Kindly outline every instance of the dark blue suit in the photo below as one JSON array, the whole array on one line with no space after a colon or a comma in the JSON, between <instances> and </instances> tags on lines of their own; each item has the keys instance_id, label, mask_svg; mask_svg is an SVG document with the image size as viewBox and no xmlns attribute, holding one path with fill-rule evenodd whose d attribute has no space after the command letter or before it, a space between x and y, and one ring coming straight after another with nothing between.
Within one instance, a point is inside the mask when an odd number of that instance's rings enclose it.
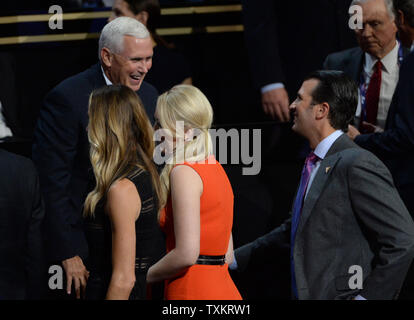
<instances>
[{"instance_id":1,"label":"dark blue suit","mask_svg":"<svg viewBox=\"0 0 414 320\"><path fill-rule=\"evenodd\" d=\"M44 216L44 208L40 192L38 175L32 162L28 159L5 151L0 149L0 278L0 300L10 300L37 299L42 298L48 281L44 276L44 265L42 227Z\"/></svg>"},{"instance_id":2,"label":"dark blue suit","mask_svg":"<svg viewBox=\"0 0 414 320\"><path fill-rule=\"evenodd\" d=\"M381 133L364 134L356 137L355 142L362 147L371 151L383 160L388 167L393 176L394 182L407 208L412 216L414 216L414 115L414 53L410 53L405 59L400 69L399 81L394 94L392 102L390 106L385 127L385 131Z\"/></svg>"},{"instance_id":3,"label":"dark blue suit","mask_svg":"<svg viewBox=\"0 0 414 320\"><path fill-rule=\"evenodd\" d=\"M93 180L93 174L89 158L89 144L87 134L89 94L95 89L106 85L100 65L97 64L85 71L65 80L52 90L46 97L38 121L34 136L33 159L39 171L40 183L46 206L46 230L49 260L58 262L78 255L84 260L88 254L88 248L83 229L82 220L82 207ZM144 81L138 93L152 122L158 95L156 89Z\"/></svg>"}]
</instances>

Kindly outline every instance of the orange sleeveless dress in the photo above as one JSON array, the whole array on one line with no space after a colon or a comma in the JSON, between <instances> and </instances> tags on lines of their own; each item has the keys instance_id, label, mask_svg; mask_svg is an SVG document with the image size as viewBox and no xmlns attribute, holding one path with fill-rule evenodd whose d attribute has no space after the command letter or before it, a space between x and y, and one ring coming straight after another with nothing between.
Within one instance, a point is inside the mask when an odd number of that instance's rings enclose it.
<instances>
[{"instance_id":1,"label":"orange sleeveless dress","mask_svg":"<svg viewBox=\"0 0 414 320\"><path fill-rule=\"evenodd\" d=\"M209 156L209 163L212 159L215 164L205 163L183 163L194 169L201 177L203 184L203 191L200 201L200 255L226 255L231 232L233 219L233 193L231 185L225 172L220 163L215 160L214 156ZM223 265L194 265L190 267L181 275L176 278L167 280L165 284L165 299L170 300L242 300L241 296L230 276L227 263ZM167 252L171 251L175 246L171 197L161 214L160 223L162 228L166 234L166 240Z\"/></svg>"}]
</instances>

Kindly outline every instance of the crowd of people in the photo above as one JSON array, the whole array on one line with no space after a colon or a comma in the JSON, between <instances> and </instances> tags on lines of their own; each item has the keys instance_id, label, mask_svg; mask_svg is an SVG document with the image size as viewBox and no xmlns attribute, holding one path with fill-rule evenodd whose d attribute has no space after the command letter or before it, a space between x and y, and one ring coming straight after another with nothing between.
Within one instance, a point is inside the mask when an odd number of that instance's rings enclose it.
<instances>
[{"instance_id":1,"label":"crowd of people","mask_svg":"<svg viewBox=\"0 0 414 320\"><path fill-rule=\"evenodd\" d=\"M290 261L291 295L293 299L349 299L362 300L414 298L412 261L414 257L414 174L413 170L414 152L414 0L354 0L348 4L362 7L362 29L354 30L359 47L333 53L327 45L325 54L315 54L315 61L324 61L322 70L301 74L299 83L291 74L298 64L285 63L283 51L289 52L276 37L280 32L277 25L280 8L278 0L243 0L246 40L249 45L253 78L261 92L263 109L268 115L282 122L292 121L291 131L307 139L307 155L289 219L267 234L239 248L233 249L232 231L234 194L226 173L213 154L213 144L209 131L213 121L213 110L206 96L193 85L190 72L176 73L166 81L162 76L171 61L184 64L155 32L160 3L154 0L115 0L112 15L99 37L99 62L83 72L66 79L48 93L41 109L34 135L32 161L0 150L0 254L0 299L101 299L240 300L242 296L229 273L243 277L249 264L265 263L270 256L277 254ZM64 287L58 290L47 289L47 269L54 265L63 267ZM156 132L163 134L161 145L166 161L161 167L153 161ZM158 63L157 81L149 83L147 74ZM355 285L350 282L355 265L361 270ZM268 66L261 55L274 60Z\"/></svg>"}]
</instances>

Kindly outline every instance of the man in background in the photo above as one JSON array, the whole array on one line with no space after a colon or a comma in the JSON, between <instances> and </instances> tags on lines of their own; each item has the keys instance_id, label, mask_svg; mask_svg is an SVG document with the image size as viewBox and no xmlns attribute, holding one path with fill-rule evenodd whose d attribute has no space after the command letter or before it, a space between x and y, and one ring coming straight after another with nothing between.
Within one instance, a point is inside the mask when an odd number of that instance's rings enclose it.
<instances>
[{"instance_id":1,"label":"man in background","mask_svg":"<svg viewBox=\"0 0 414 320\"><path fill-rule=\"evenodd\" d=\"M303 78L310 72L321 67L324 59L329 53L351 47L354 43L352 32L348 27L348 9L351 0L329 0L304 1L252 0L242 0L245 32L245 37L253 83L256 89L260 91L263 110L270 118L285 122L289 120L289 98L294 98Z\"/></svg>"},{"instance_id":2,"label":"man in background","mask_svg":"<svg viewBox=\"0 0 414 320\"><path fill-rule=\"evenodd\" d=\"M42 227L44 216L44 208L42 200L37 172L31 160L5 151L0 149L0 267L0 300L15 300L38 299L44 298L46 285L43 236Z\"/></svg>"},{"instance_id":3,"label":"man in background","mask_svg":"<svg viewBox=\"0 0 414 320\"><path fill-rule=\"evenodd\" d=\"M364 133L368 133L383 130L393 94L397 85L401 63L409 51L400 44L396 39L397 28L395 22L395 15L392 0L354 0L351 5L358 5L362 9L363 23L362 29L355 29L355 33L359 46L354 48L329 55L324 62L324 70L342 70L359 84L359 101L356 113L356 126Z\"/></svg>"},{"instance_id":4,"label":"man in background","mask_svg":"<svg viewBox=\"0 0 414 320\"><path fill-rule=\"evenodd\" d=\"M414 115L414 54L412 51L404 60L401 66L398 83L388 113L384 130L383 131L366 134L361 134L356 127L350 126L348 134L358 145L376 154L387 166L392 174L396 187L410 214L414 219ZM396 20L402 45L413 48L414 38L414 1L410 0L394 0L394 4L396 15ZM401 298L406 299L414 299L414 265L410 270L405 284L401 292Z\"/></svg>"}]
</instances>

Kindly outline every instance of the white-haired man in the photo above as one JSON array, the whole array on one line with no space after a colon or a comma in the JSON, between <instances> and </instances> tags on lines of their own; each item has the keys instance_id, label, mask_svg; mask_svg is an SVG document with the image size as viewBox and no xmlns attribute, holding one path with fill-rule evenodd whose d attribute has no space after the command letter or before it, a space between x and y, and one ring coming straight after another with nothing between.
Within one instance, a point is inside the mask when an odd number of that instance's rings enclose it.
<instances>
[{"instance_id":1,"label":"white-haired man","mask_svg":"<svg viewBox=\"0 0 414 320\"><path fill-rule=\"evenodd\" d=\"M395 23L395 16L392 0L354 0L350 6L359 5L362 9L363 29L354 29L359 47L331 54L326 58L323 69L344 71L358 83L360 96L356 116L356 126L361 133L369 133L383 130L393 95L398 81L400 66L405 56L410 52L396 40L397 27Z\"/></svg>"},{"instance_id":2,"label":"white-haired man","mask_svg":"<svg viewBox=\"0 0 414 320\"><path fill-rule=\"evenodd\" d=\"M40 113L34 136L33 152L32 156L39 172L41 187L46 207L46 231L49 261L54 264L61 263L64 267L66 278L65 288L68 294L74 294L73 287L78 299L81 294L81 289L85 289L88 276L84 261L88 255L88 248L82 225L82 207L93 177L89 157L89 144L87 134L89 94L95 89L110 84L123 84L136 91L143 103L149 117L152 122L158 93L155 88L142 80L152 65L152 45L149 33L143 24L132 18L123 17L114 20L106 25L102 31L99 42L99 63L85 71L63 81L47 95Z\"/></svg>"},{"instance_id":3,"label":"white-haired man","mask_svg":"<svg viewBox=\"0 0 414 320\"><path fill-rule=\"evenodd\" d=\"M377 156L385 163L392 174L395 185L410 214L414 219L414 200L413 196L414 192L414 134L414 93L414 52L411 52L404 60L399 75L399 80L390 106L384 131L367 134L361 134L354 128L350 127L348 134L354 141L358 145L372 152ZM406 47L414 51L414 0L394 0L394 7L396 14L396 23L398 28L400 42ZM400 295L400 299L412 299L414 296L414 263L410 269L406 280Z\"/></svg>"}]
</instances>

